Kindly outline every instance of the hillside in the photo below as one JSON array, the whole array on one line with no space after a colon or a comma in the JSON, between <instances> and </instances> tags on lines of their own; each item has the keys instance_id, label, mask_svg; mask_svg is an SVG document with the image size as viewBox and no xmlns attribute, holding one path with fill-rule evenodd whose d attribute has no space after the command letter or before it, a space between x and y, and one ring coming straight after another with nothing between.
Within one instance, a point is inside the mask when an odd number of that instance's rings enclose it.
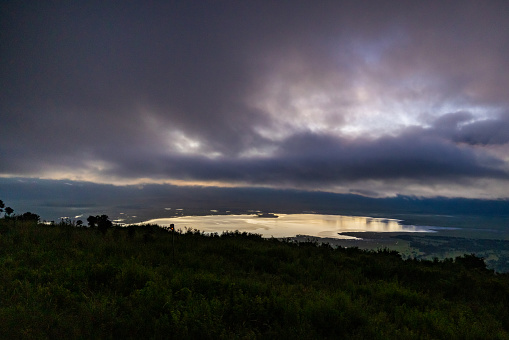
<instances>
[{"instance_id":1,"label":"hillside","mask_svg":"<svg viewBox=\"0 0 509 340\"><path fill-rule=\"evenodd\" d=\"M2 338L176 338L319 338L390 339L418 338L427 339L509 339L509 275L495 273L487 269L482 259L471 255L440 261L402 260L398 253L385 250L370 252L352 248L335 248L310 242L296 243L261 238L257 235L240 233L206 236L197 231L188 230L172 232L155 226L111 227L103 232L70 224L46 225L31 221L0 218L0 333Z\"/></svg>"}]
</instances>

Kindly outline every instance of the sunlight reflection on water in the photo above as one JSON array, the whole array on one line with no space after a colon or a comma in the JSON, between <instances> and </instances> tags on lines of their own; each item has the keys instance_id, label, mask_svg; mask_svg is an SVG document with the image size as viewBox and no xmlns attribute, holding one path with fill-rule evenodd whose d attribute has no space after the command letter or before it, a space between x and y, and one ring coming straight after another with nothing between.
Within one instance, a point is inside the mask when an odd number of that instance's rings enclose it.
<instances>
[{"instance_id":1,"label":"sunlight reflection on water","mask_svg":"<svg viewBox=\"0 0 509 340\"><path fill-rule=\"evenodd\" d=\"M223 215L189 216L155 219L149 220L142 223L157 224L163 226L174 224L176 229L192 228L208 233L228 231L236 231L260 234L264 237L271 238L292 237L298 235L303 235L344 239L354 239L356 238L340 234L344 232L434 232L430 227L420 226L402 225L399 220L391 219L352 216L309 214L279 214L277 218L265 218L254 215Z\"/></svg>"}]
</instances>

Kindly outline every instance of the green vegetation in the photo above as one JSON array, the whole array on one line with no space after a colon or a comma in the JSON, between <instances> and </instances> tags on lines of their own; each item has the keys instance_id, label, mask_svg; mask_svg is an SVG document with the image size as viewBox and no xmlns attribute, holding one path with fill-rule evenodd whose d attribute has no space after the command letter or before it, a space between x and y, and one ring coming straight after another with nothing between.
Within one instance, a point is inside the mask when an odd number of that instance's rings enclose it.
<instances>
[{"instance_id":1,"label":"green vegetation","mask_svg":"<svg viewBox=\"0 0 509 340\"><path fill-rule=\"evenodd\" d=\"M469 238L445 236L416 235L412 234L404 235L400 234L391 237L408 242L409 248L413 250L413 256L418 258L427 259L435 257L442 258L447 258L459 256L466 253L470 254L473 253L484 258L488 268L491 268L498 272L509 272L509 240L474 238Z\"/></svg>"},{"instance_id":2,"label":"green vegetation","mask_svg":"<svg viewBox=\"0 0 509 340\"><path fill-rule=\"evenodd\" d=\"M403 260L397 252L387 250L365 251L354 248L336 248L311 242L295 243L262 238L257 235L236 232L207 236L195 230L171 231L152 225L123 227L111 226L102 215L91 218L89 228L66 221L52 225L39 224L37 214L25 219L6 216L0 220L0 337L5 339L28 338L142 338L146 339L225 338L265 338L438 339L509 339L509 274L497 274L488 269L481 258L471 255L441 261Z\"/></svg>"}]
</instances>

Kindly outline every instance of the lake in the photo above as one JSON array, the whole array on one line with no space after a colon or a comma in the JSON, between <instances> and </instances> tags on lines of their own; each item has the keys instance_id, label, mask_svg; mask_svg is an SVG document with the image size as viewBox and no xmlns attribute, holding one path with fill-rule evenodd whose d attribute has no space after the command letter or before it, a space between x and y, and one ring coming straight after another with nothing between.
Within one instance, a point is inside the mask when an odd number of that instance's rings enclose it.
<instances>
[{"instance_id":1,"label":"lake","mask_svg":"<svg viewBox=\"0 0 509 340\"><path fill-rule=\"evenodd\" d=\"M403 225L400 220L392 219L352 216L311 214L278 214L278 218L262 217L255 215L222 215L188 216L153 219L144 222L140 224L157 224L163 226L174 224L176 229L183 229L187 228L196 229L208 233L221 233L225 231L239 231L260 234L266 238L274 237L276 238L293 237L297 235L305 235L323 238L352 239L357 238L341 234L347 232L434 232L438 227Z\"/></svg>"}]
</instances>

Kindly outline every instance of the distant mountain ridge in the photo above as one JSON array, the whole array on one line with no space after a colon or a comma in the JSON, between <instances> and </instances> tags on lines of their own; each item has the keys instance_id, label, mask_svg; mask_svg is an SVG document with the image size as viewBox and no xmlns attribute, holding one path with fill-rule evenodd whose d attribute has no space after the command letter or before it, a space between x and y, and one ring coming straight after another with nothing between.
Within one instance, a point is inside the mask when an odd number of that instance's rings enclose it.
<instances>
[{"instance_id":1,"label":"distant mountain ridge","mask_svg":"<svg viewBox=\"0 0 509 340\"><path fill-rule=\"evenodd\" d=\"M117 186L87 182L18 178L0 178L0 197L11 204L16 211L31 209L40 212L42 218L49 219L58 218L70 212L96 214L114 211L138 212L140 219L148 216L152 218L161 217L163 213L179 208L185 212L208 211L214 209L220 211L241 211L253 209L283 213L311 211L324 214L337 214L393 217L402 214L467 215L509 217L509 200L490 200L440 197L426 198L403 196L384 198L375 198L352 194L341 194L318 191L314 192L290 189L250 188L232 188L164 185L152 184L140 186Z\"/></svg>"}]
</instances>

